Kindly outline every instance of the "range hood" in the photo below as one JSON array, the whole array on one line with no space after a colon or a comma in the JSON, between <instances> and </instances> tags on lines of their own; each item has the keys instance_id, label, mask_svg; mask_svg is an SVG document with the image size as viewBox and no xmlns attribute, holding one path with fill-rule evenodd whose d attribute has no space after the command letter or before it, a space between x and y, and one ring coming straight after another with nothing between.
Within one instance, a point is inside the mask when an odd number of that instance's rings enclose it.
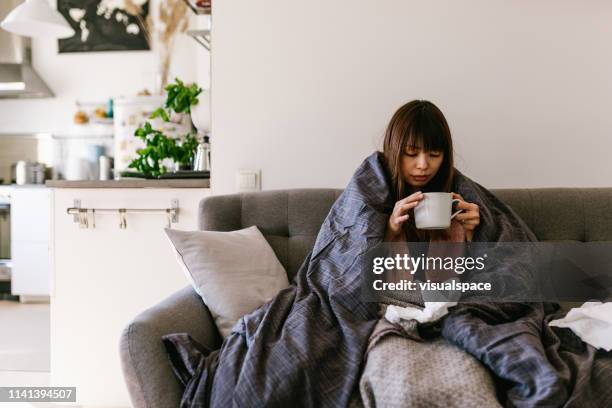
<instances>
[{"instance_id":1,"label":"range hood","mask_svg":"<svg viewBox=\"0 0 612 408\"><path fill-rule=\"evenodd\" d=\"M54 96L52 91L34 70L32 66L31 49L31 42L30 38L10 33L0 28L0 98L35 98L50 97ZM2 21L10 11L22 3L22 0L0 0L0 21Z\"/></svg>"}]
</instances>

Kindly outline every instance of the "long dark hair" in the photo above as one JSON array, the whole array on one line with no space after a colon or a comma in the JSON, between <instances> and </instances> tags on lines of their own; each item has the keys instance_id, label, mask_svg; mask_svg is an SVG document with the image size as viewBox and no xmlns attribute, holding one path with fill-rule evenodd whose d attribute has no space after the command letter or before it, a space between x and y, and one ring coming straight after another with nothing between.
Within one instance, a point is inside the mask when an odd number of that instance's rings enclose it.
<instances>
[{"instance_id":1,"label":"long dark hair","mask_svg":"<svg viewBox=\"0 0 612 408\"><path fill-rule=\"evenodd\" d=\"M438 151L443 153L443 163L435 176L425 187L424 191L439 191L450 192L454 175L453 149L450 128L441 110L432 103L424 100L415 100L405 104L395 112L387 128L384 139L383 152L386 164L395 192L397 201L407 196L409 191L407 184L403 178L401 170L402 157L406 148L421 148L427 151Z\"/></svg>"}]
</instances>

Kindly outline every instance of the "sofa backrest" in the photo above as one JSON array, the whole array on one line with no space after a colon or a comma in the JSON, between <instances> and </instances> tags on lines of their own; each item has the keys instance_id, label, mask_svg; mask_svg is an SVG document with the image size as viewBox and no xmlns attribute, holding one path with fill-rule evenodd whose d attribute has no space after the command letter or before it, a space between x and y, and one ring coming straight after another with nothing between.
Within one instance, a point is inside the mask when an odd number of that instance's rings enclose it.
<instances>
[{"instance_id":1,"label":"sofa backrest","mask_svg":"<svg viewBox=\"0 0 612 408\"><path fill-rule=\"evenodd\" d=\"M230 231L244 228L255 225L261 230L291 279L299 268L305 257L312 247L320 227L331 207L343 190L337 189L292 189L214 196L207 197L201 201L199 212L199 228L203 230ZM612 241L612 188L549 188L547 189L508 189L492 190L493 193L515 210L518 215L526 222L541 241Z\"/></svg>"},{"instance_id":2,"label":"sofa backrest","mask_svg":"<svg viewBox=\"0 0 612 408\"><path fill-rule=\"evenodd\" d=\"M231 231L256 225L264 235L287 272L290 280L300 267L307 254L313 246L320 227L331 207L343 190L336 189L294 189L290 190L278 190L207 197L200 202L199 225L200 230Z\"/></svg>"},{"instance_id":3,"label":"sofa backrest","mask_svg":"<svg viewBox=\"0 0 612 408\"><path fill-rule=\"evenodd\" d=\"M540 189L505 189L491 190L494 194L513 209L527 224L532 229L539 241L579 241L583 242L604 241L612 241L612 188L542 188Z\"/></svg>"}]
</instances>

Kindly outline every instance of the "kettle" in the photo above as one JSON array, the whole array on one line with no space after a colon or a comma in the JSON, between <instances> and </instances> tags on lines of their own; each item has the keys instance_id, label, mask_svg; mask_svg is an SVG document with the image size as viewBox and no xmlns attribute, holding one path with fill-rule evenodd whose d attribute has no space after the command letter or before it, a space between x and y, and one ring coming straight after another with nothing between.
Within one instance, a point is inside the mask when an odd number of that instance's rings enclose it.
<instances>
[{"instance_id":1,"label":"kettle","mask_svg":"<svg viewBox=\"0 0 612 408\"><path fill-rule=\"evenodd\" d=\"M197 146L193 169L196 171L210 171L210 145L208 136L204 136L203 140L204 141Z\"/></svg>"},{"instance_id":2,"label":"kettle","mask_svg":"<svg viewBox=\"0 0 612 408\"><path fill-rule=\"evenodd\" d=\"M42 163L34 163L26 161L18 161L15 165L15 182L17 185L32 184L44 184L45 180L45 174L46 166Z\"/></svg>"}]
</instances>

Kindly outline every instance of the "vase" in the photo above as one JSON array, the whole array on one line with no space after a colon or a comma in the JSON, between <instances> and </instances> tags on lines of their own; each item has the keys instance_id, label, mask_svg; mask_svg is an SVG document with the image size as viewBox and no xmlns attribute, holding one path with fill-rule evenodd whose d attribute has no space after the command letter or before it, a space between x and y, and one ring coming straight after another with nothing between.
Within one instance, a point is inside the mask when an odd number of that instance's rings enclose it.
<instances>
[{"instance_id":1,"label":"vase","mask_svg":"<svg viewBox=\"0 0 612 408\"><path fill-rule=\"evenodd\" d=\"M206 135L210 133L211 129L210 90L204 89L198 97L198 104L191 106L191 118L193 125L198 131L198 133Z\"/></svg>"},{"instance_id":2,"label":"vase","mask_svg":"<svg viewBox=\"0 0 612 408\"><path fill-rule=\"evenodd\" d=\"M186 129L190 129L191 127L192 122L191 115L188 113L184 112L180 113L172 112L170 115L170 122L181 126L182 127Z\"/></svg>"},{"instance_id":3,"label":"vase","mask_svg":"<svg viewBox=\"0 0 612 408\"><path fill-rule=\"evenodd\" d=\"M184 171L188 171L192 170L192 164L190 163L186 163L174 162L174 172Z\"/></svg>"}]
</instances>

